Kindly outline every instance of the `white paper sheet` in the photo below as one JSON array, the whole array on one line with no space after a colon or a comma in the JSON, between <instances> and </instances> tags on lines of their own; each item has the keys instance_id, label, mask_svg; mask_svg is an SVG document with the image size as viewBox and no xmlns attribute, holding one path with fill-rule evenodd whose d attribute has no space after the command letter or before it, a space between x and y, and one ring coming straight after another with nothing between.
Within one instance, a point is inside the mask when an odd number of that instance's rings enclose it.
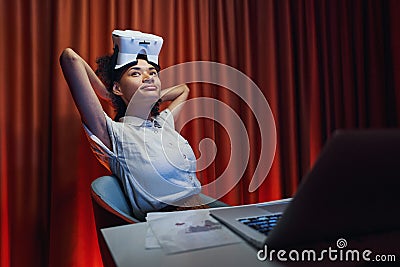
<instances>
[{"instance_id":1,"label":"white paper sheet","mask_svg":"<svg viewBox=\"0 0 400 267\"><path fill-rule=\"evenodd\" d=\"M147 221L159 244L167 254L176 253L205 248L219 246L242 242L242 240L209 215L209 210L190 210L188 211L161 213L149 213L147 217ZM150 249L151 241L151 232L148 240L146 239Z\"/></svg>"},{"instance_id":2,"label":"white paper sheet","mask_svg":"<svg viewBox=\"0 0 400 267\"><path fill-rule=\"evenodd\" d=\"M145 248L148 249L160 249L161 247L158 241L150 227L148 227L146 235L145 244Z\"/></svg>"}]
</instances>

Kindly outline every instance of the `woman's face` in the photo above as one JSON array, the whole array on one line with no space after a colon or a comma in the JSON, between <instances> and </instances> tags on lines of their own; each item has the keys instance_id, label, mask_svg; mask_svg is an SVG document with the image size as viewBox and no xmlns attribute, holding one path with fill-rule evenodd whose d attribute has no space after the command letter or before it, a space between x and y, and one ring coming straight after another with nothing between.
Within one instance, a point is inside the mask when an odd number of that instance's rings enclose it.
<instances>
[{"instance_id":1,"label":"woman's face","mask_svg":"<svg viewBox=\"0 0 400 267\"><path fill-rule=\"evenodd\" d=\"M114 94L122 96L121 97L127 106L128 104L135 94L135 101L148 101L152 103L156 102L160 97L161 83L159 78L158 73L154 67L145 60L139 59L137 64L128 68L124 73L121 78L119 82L115 84L113 90Z\"/></svg>"}]
</instances>

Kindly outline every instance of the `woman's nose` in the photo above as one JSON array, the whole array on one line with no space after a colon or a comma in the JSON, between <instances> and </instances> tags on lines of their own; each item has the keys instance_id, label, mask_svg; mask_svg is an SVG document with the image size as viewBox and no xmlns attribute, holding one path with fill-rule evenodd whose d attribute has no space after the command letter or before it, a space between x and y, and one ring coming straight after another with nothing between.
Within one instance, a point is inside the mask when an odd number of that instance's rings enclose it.
<instances>
[{"instance_id":1,"label":"woman's nose","mask_svg":"<svg viewBox=\"0 0 400 267\"><path fill-rule=\"evenodd\" d=\"M153 75L152 77L149 73L145 72L143 74L143 81L152 81L153 79Z\"/></svg>"}]
</instances>

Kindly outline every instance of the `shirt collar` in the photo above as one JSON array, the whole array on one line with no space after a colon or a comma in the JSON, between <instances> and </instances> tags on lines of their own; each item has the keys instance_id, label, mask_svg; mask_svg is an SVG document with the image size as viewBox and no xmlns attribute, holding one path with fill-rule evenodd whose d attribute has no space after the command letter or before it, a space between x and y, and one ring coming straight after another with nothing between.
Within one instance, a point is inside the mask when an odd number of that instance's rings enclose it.
<instances>
[{"instance_id":1,"label":"shirt collar","mask_svg":"<svg viewBox=\"0 0 400 267\"><path fill-rule=\"evenodd\" d=\"M119 119L119 121L123 123L128 123L133 125L134 126L141 127L145 126L149 127L150 126L154 126L160 128L161 128L160 124L154 119L153 121L148 120L137 117L131 116L126 116Z\"/></svg>"},{"instance_id":2,"label":"shirt collar","mask_svg":"<svg viewBox=\"0 0 400 267\"><path fill-rule=\"evenodd\" d=\"M143 119L138 117L130 116L126 116L119 119L120 122L127 123L131 124L135 126L141 126L145 125L148 120Z\"/></svg>"}]
</instances>

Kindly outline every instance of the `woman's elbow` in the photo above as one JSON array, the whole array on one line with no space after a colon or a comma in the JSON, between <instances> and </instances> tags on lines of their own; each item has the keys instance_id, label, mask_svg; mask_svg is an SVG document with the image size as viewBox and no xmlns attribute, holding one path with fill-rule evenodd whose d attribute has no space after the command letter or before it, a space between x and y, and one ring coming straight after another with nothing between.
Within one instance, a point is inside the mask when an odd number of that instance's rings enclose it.
<instances>
[{"instance_id":1,"label":"woman's elbow","mask_svg":"<svg viewBox=\"0 0 400 267\"><path fill-rule=\"evenodd\" d=\"M61 65L62 65L68 62L72 62L77 60L78 58L78 57L76 53L73 49L69 48L65 48L67 49L64 49L60 56L59 60Z\"/></svg>"},{"instance_id":2,"label":"woman's elbow","mask_svg":"<svg viewBox=\"0 0 400 267\"><path fill-rule=\"evenodd\" d=\"M188 95L190 91L189 87L185 84L184 83L183 89L183 93Z\"/></svg>"}]
</instances>

